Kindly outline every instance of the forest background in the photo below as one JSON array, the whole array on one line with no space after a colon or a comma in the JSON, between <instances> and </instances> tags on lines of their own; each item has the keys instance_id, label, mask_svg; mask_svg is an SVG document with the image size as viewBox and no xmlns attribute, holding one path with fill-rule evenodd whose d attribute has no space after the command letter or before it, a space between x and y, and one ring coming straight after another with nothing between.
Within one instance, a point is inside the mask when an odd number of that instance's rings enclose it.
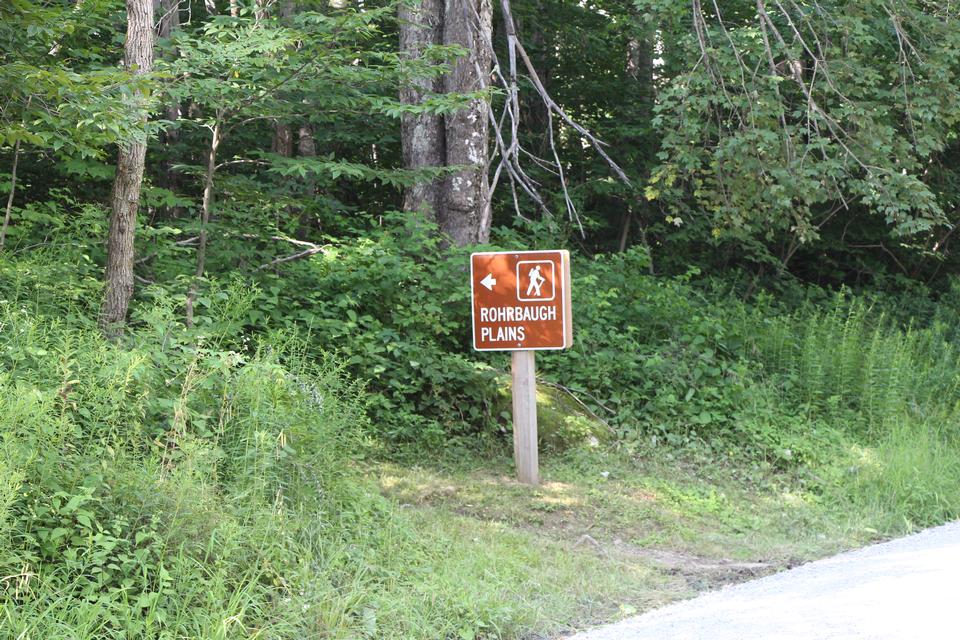
<instances>
[{"instance_id":1,"label":"forest background","mask_svg":"<svg viewBox=\"0 0 960 640\"><path fill-rule=\"evenodd\" d=\"M622 615L685 594L654 560L666 552L747 560L764 570L960 516L959 285L953 243L960 212L960 7L922 0L586 1L381 0L8 0L0 5L0 205L0 633L17 638L539 637ZM575 338L572 350L539 357L546 487L526 492L509 481L509 377L506 356L471 352L466 258L475 249L568 248L573 252ZM716 585L697 575L683 589Z\"/></svg>"}]
</instances>

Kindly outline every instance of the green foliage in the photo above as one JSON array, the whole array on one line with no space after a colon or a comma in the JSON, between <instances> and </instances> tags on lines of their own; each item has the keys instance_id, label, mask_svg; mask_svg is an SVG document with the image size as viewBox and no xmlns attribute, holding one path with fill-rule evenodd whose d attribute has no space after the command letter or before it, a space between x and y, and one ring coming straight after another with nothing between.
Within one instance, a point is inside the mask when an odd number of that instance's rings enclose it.
<instances>
[{"instance_id":1,"label":"green foliage","mask_svg":"<svg viewBox=\"0 0 960 640\"><path fill-rule=\"evenodd\" d=\"M909 235L926 230L942 219L944 208L924 169L928 157L944 150L949 143L951 128L960 116L953 78L959 44L950 25L957 16L935 12L921 2L898 2L893 9L881 3L835 3L766 6L762 12L747 6L725 6L725 14L689 15L703 33L684 37L679 48L689 61L700 60L672 78L658 106L658 123L667 129L661 157L667 161L656 171L647 194L651 199L678 192L682 185L691 185L696 203L714 220L717 230L753 228L755 233L789 229L802 242L817 238L824 214L838 202L855 202L883 218L896 234ZM928 61L921 69L913 63L919 57Z\"/></svg>"},{"instance_id":2,"label":"green foliage","mask_svg":"<svg viewBox=\"0 0 960 640\"><path fill-rule=\"evenodd\" d=\"M759 319L745 326L747 339L769 381L779 387L781 397L817 419L819 424L840 434L847 454L836 457L847 464L831 490L866 510L874 511L884 527L907 530L955 518L960 506L955 500L956 460L960 425L960 407L955 400L960 382L960 361L954 345L955 318L949 325L937 320L926 326L897 327L883 313L857 298L838 294L831 308L808 309L774 319ZM941 303L939 313L955 316L952 305Z\"/></svg>"},{"instance_id":3,"label":"green foliage","mask_svg":"<svg viewBox=\"0 0 960 640\"><path fill-rule=\"evenodd\" d=\"M18 277L0 279L0 565L0 623L5 631L24 638L74 637L78 639L204 637L398 637L520 637L605 608L595 589L625 598L651 581L647 571L609 568L592 555L570 556L567 546L493 526L478 527L460 519L405 516L360 477L356 465L365 452L364 394L333 359L305 358L305 341L282 332L237 349L228 349L235 319L251 312L249 288L232 285L214 289L210 296L224 317L213 318L191 333L178 324L174 301L156 291L154 306L140 310L139 327L121 346L103 341L94 327L62 313L69 303L51 304L40 287L48 274L25 267ZM21 267L0 259L7 277ZM504 595L526 593L524 600Z\"/></svg>"},{"instance_id":4,"label":"green foliage","mask_svg":"<svg viewBox=\"0 0 960 640\"><path fill-rule=\"evenodd\" d=\"M397 120L407 115L453 113L479 95L431 95L419 106L398 101L401 86L442 75L460 47L431 47L416 61L399 54L393 2L337 10L317 1L262 13L243 1L238 17L195 12L158 45L156 73L136 79L119 70L123 3L11 1L0 6L0 158L3 193L10 193L15 154L19 170L5 252L0 257L0 627L22 638L327 637L512 637L543 623L542 610L569 605L560 590L589 602L585 579L630 584L595 561L569 561L562 546L534 550L528 536L469 530L455 517L426 532L420 516L401 515L356 473L362 457L386 451L398 457L508 450L507 356L470 352L468 249L448 248L418 216L400 213L402 189L447 176L456 166L403 169ZM958 17L954 8L918 2L723 3L724 14L667 1L589 4L539 0L515 3L521 36L546 88L569 115L599 133L635 184L621 186L566 125L548 135L541 104L523 97L521 141L529 155L558 157L570 188L542 191L550 206L569 196L584 218L574 262L574 348L537 356L544 397L545 455L583 456L585 468L612 446L623 455L708 460L746 481L801 487L808 499L866 514L886 533L960 516L958 295L950 244L957 205ZM133 140L150 144L137 233L136 292L127 336L109 344L96 332L114 146ZM580 225L569 219L517 220L503 180L495 206L494 249L569 246ZM209 176L206 262L191 328L180 319L196 259L200 205ZM733 517L723 494L662 490L669 503L708 519ZM530 178L546 185L556 178L533 158ZM601 433L613 442L577 451ZM737 514L731 528L749 530L749 516ZM520 194L520 213L541 216ZM209 173L215 130L222 145ZM839 293L818 285L855 284Z\"/></svg>"},{"instance_id":5,"label":"green foliage","mask_svg":"<svg viewBox=\"0 0 960 640\"><path fill-rule=\"evenodd\" d=\"M357 429L364 421L358 388L346 382L334 363L297 364L294 342L277 340L276 346L287 349L284 366L278 348L241 353L191 345L177 337L175 326L166 326L163 336L150 334L164 316L162 307L150 314L156 321L125 348L104 343L95 333L36 315L15 298L0 303L0 433L0 462L4 468L0 562L5 580L0 592L3 626L24 637L54 637L67 627L85 637L162 637L166 634L218 637L223 620L236 617L238 624L282 628L296 624L292 611L282 611L274 601L297 594L307 565L317 553L300 539L315 527L341 521L338 496L343 494L348 460L357 452Z\"/></svg>"},{"instance_id":6,"label":"green foliage","mask_svg":"<svg viewBox=\"0 0 960 640\"><path fill-rule=\"evenodd\" d=\"M106 158L105 148L114 143L146 138L146 133L138 111L131 108L132 96L148 91L153 85L151 78L137 78L117 69L113 59L104 57L98 41L97 22L112 19L115 5L103 0L94 0L76 5L17 0L0 8L0 90L7 99L0 120L0 150L10 149L19 142L29 149L51 152L60 158ZM70 56L61 55L68 49Z\"/></svg>"},{"instance_id":7,"label":"green foliage","mask_svg":"<svg viewBox=\"0 0 960 640\"><path fill-rule=\"evenodd\" d=\"M331 244L322 258L290 267L290 273L265 277L261 286L264 293L246 318L249 325L300 326L308 330L311 342L321 349L335 351L355 375L367 381L373 430L394 443L414 442L436 448L449 446L451 438L490 431L498 418L492 407L497 397L495 369L466 355L462 347L469 341L469 289L462 286L469 253L461 251L444 251L428 223L396 215L385 218L385 226L367 238ZM300 283L295 289L283 286L290 276Z\"/></svg>"},{"instance_id":8,"label":"green foliage","mask_svg":"<svg viewBox=\"0 0 960 640\"><path fill-rule=\"evenodd\" d=\"M622 442L632 447L663 446L703 450L732 461L787 471L811 470L847 459L851 446L876 446L890 429L889 415L917 419L910 406L930 411L953 394L957 364L950 342L955 325L936 320L930 327L901 330L870 308L864 298L831 298L815 291L799 294L795 311L765 295L748 305L730 296L728 288L705 286L695 272L673 279L646 277L647 253L637 247L622 254L574 260L575 339L573 348L560 354L541 354L538 360L542 379L566 389L617 432ZM372 433L402 451L409 445L435 450L498 437L510 421L497 391L509 377L504 355L466 356L463 349L470 341L467 290L462 284L468 257L463 252L440 249L425 223L389 217L379 231L362 240L330 244L322 257L286 266L282 274L266 274L248 307L235 316L240 327L299 327L308 333L309 350L335 350L353 373L367 383Z\"/></svg>"}]
</instances>

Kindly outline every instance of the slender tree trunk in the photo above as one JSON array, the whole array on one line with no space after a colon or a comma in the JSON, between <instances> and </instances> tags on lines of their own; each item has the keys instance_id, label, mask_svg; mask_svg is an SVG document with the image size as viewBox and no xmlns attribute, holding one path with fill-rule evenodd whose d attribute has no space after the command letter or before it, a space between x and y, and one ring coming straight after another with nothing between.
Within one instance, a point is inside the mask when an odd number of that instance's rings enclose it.
<instances>
[{"instance_id":1,"label":"slender tree trunk","mask_svg":"<svg viewBox=\"0 0 960 640\"><path fill-rule=\"evenodd\" d=\"M159 11L158 36L161 38L168 38L179 29L180 23L179 6L181 0L154 0L156 9Z\"/></svg>"},{"instance_id":2,"label":"slender tree trunk","mask_svg":"<svg viewBox=\"0 0 960 640\"><path fill-rule=\"evenodd\" d=\"M48 53L48 55L53 56L57 56L61 50L62 40L57 40L53 46ZM79 11L83 6L85 0L76 0L74 6L74 11Z\"/></svg>"},{"instance_id":3,"label":"slender tree trunk","mask_svg":"<svg viewBox=\"0 0 960 640\"><path fill-rule=\"evenodd\" d=\"M316 142L312 125L305 123L299 127L298 133L297 152L300 157L308 158L316 156ZM300 207L297 231L297 237L302 240L308 239L314 226L319 226L319 219L310 215L311 206ZM308 197L314 197L317 192L315 181L312 177L306 177L305 182L305 192Z\"/></svg>"},{"instance_id":4,"label":"slender tree trunk","mask_svg":"<svg viewBox=\"0 0 960 640\"><path fill-rule=\"evenodd\" d=\"M17 177L19 160L21 153L21 140L18 139L14 146L14 152L11 170L10 187L6 204L3 222L0 228L0 252L3 251L9 226L11 221L12 211L18 179ZM24 112L22 116L24 125L25 125L33 98L31 95L27 100L24 107Z\"/></svg>"},{"instance_id":5,"label":"slender tree trunk","mask_svg":"<svg viewBox=\"0 0 960 640\"><path fill-rule=\"evenodd\" d=\"M458 246L487 242L490 233L488 163L488 105L486 99L472 99L468 107L447 116L445 123L446 165L464 167L445 179L443 199L438 222L442 233ZM447 0L444 15L444 45L462 45L469 53L455 61L450 72L444 76L444 90L449 93L469 93L487 88L491 64L490 54L485 44L492 31L492 6L490 0Z\"/></svg>"},{"instance_id":6,"label":"slender tree trunk","mask_svg":"<svg viewBox=\"0 0 960 640\"><path fill-rule=\"evenodd\" d=\"M289 123L275 122L272 136L271 151L285 157L293 157L294 141L293 129ZM255 23L258 25L263 21L270 17L270 13L273 3L268 0L255 0L254 11ZM292 2L284 2L279 7L277 15L282 18L293 15L294 8Z\"/></svg>"},{"instance_id":7,"label":"slender tree trunk","mask_svg":"<svg viewBox=\"0 0 960 640\"><path fill-rule=\"evenodd\" d=\"M169 159L172 152L170 148L179 141L179 129L174 126L166 128L161 134L166 153L166 157L161 161L158 179L159 186L175 192L180 188L179 176L173 168L173 164ZM158 26L158 36L162 39L169 38L180 29L180 20L179 7L181 0L155 0L159 10L160 18ZM164 118L171 122L175 122L181 118L181 105L176 99L164 105ZM175 218L179 217L184 213L182 207L177 206L170 208L164 206L161 210L166 216ZM177 56L176 49L172 55Z\"/></svg>"},{"instance_id":8,"label":"slender tree trunk","mask_svg":"<svg viewBox=\"0 0 960 640\"><path fill-rule=\"evenodd\" d=\"M631 36L627 43L626 74L636 83L633 87L641 125L645 127L647 133L640 139L634 141L635 144L651 149L658 148L654 138L656 134L652 122L656 94L654 82L654 74L653 57L655 36L650 28L644 28ZM621 252L626 249L629 232L635 218L640 232L640 242L647 250L649 259L648 271L651 276L654 272L654 258L652 248L648 241L647 226L644 213L647 209L645 202L641 197L637 199L638 212L630 205L624 217L619 246Z\"/></svg>"},{"instance_id":9,"label":"slender tree trunk","mask_svg":"<svg viewBox=\"0 0 960 640\"><path fill-rule=\"evenodd\" d=\"M535 14L525 26L518 17L514 19L516 31L522 33L529 45L528 52L532 58L543 86L549 91L551 86L553 56L539 17L549 13L549 8L539 1L535 5ZM540 138L537 153L540 157L546 157L551 153L549 136L547 132L551 116L549 108L537 92L523 94L519 95L527 130L538 133ZM551 43L556 39L551 38Z\"/></svg>"},{"instance_id":10,"label":"slender tree trunk","mask_svg":"<svg viewBox=\"0 0 960 640\"><path fill-rule=\"evenodd\" d=\"M146 143L133 143L120 148L111 198L111 213L107 243L106 286L99 321L102 330L109 336L116 336L122 331L134 286L133 270L134 262L134 241L137 212L144 169L146 149ZM152 67L154 19L152 0L126 0L128 22L124 56L124 63L128 71L137 75L148 73ZM137 104L137 109L143 111L142 118L145 123L147 115L142 106Z\"/></svg>"},{"instance_id":11,"label":"slender tree trunk","mask_svg":"<svg viewBox=\"0 0 960 640\"><path fill-rule=\"evenodd\" d=\"M628 207L624 213L621 224L621 228L619 236L618 249L620 253L624 252L626 249L629 237L629 232L633 219L632 209Z\"/></svg>"},{"instance_id":12,"label":"slender tree trunk","mask_svg":"<svg viewBox=\"0 0 960 640\"><path fill-rule=\"evenodd\" d=\"M11 172L10 189L7 200L2 228L0 228L0 253L4 249L7 231L10 223L13 204L17 182L17 174L21 141L18 139L15 144L14 149L14 154Z\"/></svg>"},{"instance_id":13,"label":"slender tree trunk","mask_svg":"<svg viewBox=\"0 0 960 640\"><path fill-rule=\"evenodd\" d=\"M402 152L404 168L419 169L430 167L441 167L446 164L445 149L445 130L442 116L430 114L403 114L401 121ZM413 60L420 60L428 46L443 44L444 0L420 0L419 4L400 3L399 8L400 32L400 51ZM442 205L443 180L433 180L420 183L407 188L404 195L404 211L422 213L428 220L436 221ZM442 82L434 78L415 78L400 90L400 100L406 104L421 104L429 94L442 91Z\"/></svg>"},{"instance_id":14,"label":"slender tree trunk","mask_svg":"<svg viewBox=\"0 0 960 640\"><path fill-rule=\"evenodd\" d=\"M204 183L201 212L201 224L197 248L195 273L186 300L186 326L192 326L194 315L194 305L198 291L200 279L205 271L205 266L207 243L207 228L210 218L213 199L215 173L217 168L216 162L218 149L221 142L221 119L219 114L212 131L210 146L208 150L208 159Z\"/></svg>"},{"instance_id":15,"label":"slender tree trunk","mask_svg":"<svg viewBox=\"0 0 960 640\"><path fill-rule=\"evenodd\" d=\"M308 123L304 123L298 128L297 147L297 152L300 157L309 158L316 157L317 153L313 126ZM308 177L306 180L307 189L306 190L307 194L312 196L316 194L316 186L314 178Z\"/></svg>"},{"instance_id":16,"label":"slender tree trunk","mask_svg":"<svg viewBox=\"0 0 960 640\"><path fill-rule=\"evenodd\" d=\"M656 88L654 82L654 67L653 63L655 40L655 35L650 27L646 27L629 38L627 54L626 69L628 76L636 82L635 89L641 116L652 132L650 121L653 117L656 95Z\"/></svg>"},{"instance_id":17,"label":"slender tree trunk","mask_svg":"<svg viewBox=\"0 0 960 640\"><path fill-rule=\"evenodd\" d=\"M255 22L259 22L269 17L271 5L276 4L271 0L255 0L255 6L254 10ZM287 17L293 14L293 3L288 1L281 3L278 14L282 17Z\"/></svg>"}]
</instances>

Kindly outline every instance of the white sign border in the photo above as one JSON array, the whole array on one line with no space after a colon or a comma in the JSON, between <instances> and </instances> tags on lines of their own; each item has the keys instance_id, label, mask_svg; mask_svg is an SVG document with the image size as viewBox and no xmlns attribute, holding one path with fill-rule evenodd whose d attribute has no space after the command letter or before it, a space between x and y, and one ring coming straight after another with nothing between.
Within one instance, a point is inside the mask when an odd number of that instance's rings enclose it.
<instances>
[{"instance_id":1,"label":"white sign border","mask_svg":"<svg viewBox=\"0 0 960 640\"><path fill-rule=\"evenodd\" d=\"M525 347L503 348L478 348L476 342L476 320L474 312L475 290L474 282L475 278L473 256L483 256L509 254L521 255L528 254L557 254L560 259L560 285L561 294L560 298L561 318L563 325L564 336L566 340L566 303L565 270L563 264L565 250L550 249L545 250L501 251L494 251L474 252L470 254L470 279L471 295L470 299L471 325L471 339L474 351L483 352L504 351L508 352L519 351L557 351L566 349L571 346L565 343L562 347ZM567 255L569 261L569 251Z\"/></svg>"}]
</instances>

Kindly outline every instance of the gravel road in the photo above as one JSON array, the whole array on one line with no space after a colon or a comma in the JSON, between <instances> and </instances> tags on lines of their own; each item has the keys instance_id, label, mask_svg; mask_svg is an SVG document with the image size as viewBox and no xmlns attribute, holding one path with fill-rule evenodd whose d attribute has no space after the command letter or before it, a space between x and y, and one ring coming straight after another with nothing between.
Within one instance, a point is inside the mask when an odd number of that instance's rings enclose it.
<instances>
[{"instance_id":1,"label":"gravel road","mask_svg":"<svg viewBox=\"0 0 960 640\"><path fill-rule=\"evenodd\" d=\"M811 563L774 575L729 587L608 626L571 636L572 640L960 640L960 521Z\"/></svg>"}]
</instances>

